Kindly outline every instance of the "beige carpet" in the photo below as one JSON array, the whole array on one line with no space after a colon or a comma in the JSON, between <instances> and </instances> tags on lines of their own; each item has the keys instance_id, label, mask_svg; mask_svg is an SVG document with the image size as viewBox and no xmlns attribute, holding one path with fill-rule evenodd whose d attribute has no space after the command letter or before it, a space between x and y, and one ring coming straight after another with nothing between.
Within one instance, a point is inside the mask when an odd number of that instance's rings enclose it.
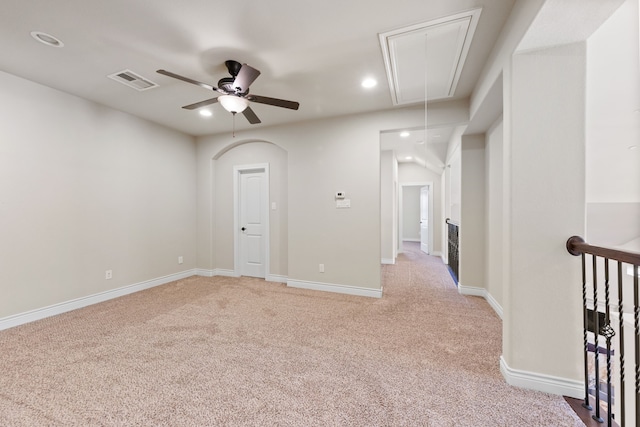
<instances>
[{"instance_id":1,"label":"beige carpet","mask_svg":"<svg viewBox=\"0 0 640 427\"><path fill-rule=\"evenodd\" d=\"M501 322L482 298L459 296L441 260L421 254L414 248L400 257L397 266L384 266L384 298L375 299L296 289L255 279L210 278L194 277L65 314L0 332L0 426L216 426L583 426L562 398L508 387L499 373Z\"/></svg>"}]
</instances>

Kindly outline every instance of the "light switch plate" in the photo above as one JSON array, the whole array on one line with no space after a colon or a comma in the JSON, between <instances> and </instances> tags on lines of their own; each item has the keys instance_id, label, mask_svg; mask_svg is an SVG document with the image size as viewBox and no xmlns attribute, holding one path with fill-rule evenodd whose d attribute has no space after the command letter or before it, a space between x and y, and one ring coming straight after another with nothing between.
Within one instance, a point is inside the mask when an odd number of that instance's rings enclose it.
<instances>
[{"instance_id":1,"label":"light switch plate","mask_svg":"<svg viewBox=\"0 0 640 427\"><path fill-rule=\"evenodd\" d=\"M343 200L336 200L336 208L350 208L350 199L345 199Z\"/></svg>"}]
</instances>

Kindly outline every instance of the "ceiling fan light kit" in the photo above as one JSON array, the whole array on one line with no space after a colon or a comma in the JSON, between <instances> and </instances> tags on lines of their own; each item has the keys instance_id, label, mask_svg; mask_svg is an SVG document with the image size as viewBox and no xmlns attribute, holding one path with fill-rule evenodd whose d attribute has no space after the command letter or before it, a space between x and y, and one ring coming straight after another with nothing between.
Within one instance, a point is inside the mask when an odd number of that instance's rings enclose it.
<instances>
[{"instance_id":1,"label":"ceiling fan light kit","mask_svg":"<svg viewBox=\"0 0 640 427\"><path fill-rule=\"evenodd\" d=\"M222 95L217 98L219 102L225 110L233 114L238 113L242 113L248 106L249 101L246 99L238 96L232 95Z\"/></svg>"},{"instance_id":2,"label":"ceiling fan light kit","mask_svg":"<svg viewBox=\"0 0 640 427\"><path fill-rule=\"evenodd\" d=\"M190 110L196 109L219 102L225 110L233 114L242 113L250 124L262 123L253 110L249 107L249 102L254 102L284 108L296 110L300 107L298 102L249 94L249 88L255 79L260 75L260 71L246 64L242 64L233 60L227 60L225 64L231 76L220 79L217 87L204 83L161 69L156 71L160 74L198 86L222 94L217 97L181 107Z\"/></svg>"}]
</instances>

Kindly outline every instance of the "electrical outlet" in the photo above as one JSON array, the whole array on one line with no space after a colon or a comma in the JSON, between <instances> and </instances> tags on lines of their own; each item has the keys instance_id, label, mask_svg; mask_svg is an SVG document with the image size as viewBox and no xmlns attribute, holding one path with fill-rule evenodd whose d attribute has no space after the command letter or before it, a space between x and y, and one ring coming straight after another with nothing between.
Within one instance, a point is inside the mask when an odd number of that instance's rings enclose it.
<instances>
[{"instance_id":1,"label":"electrical outlet","mask_svg":"<svg viewBox=\"0 0 640 427\"><path fill-rule=\"evenodd\" d=\"M183 256L179 256L178 259L178 264L183 264Z\"/></svg>"},{"instance_id":2,"label":"electrical outlet","mask_svg":"<svg viewBox=\"0 0 640 427\"><path fill-rule=\"evenodd\" d=\"M105 273L105 279L107 280L112 279L113 275L112 274L112 270L106 270Z\"/></svg>"},{"instance_id":3,"label":"electrical outlet","mask_svg":"<svg viewBox=\"0 0 640 427\"><path fill-rule=\"evenodd\" d=\"M320 273L324 273L325 271L325 269L324 264L319 264L319 271Z\"/></svg>"}]
</instances>

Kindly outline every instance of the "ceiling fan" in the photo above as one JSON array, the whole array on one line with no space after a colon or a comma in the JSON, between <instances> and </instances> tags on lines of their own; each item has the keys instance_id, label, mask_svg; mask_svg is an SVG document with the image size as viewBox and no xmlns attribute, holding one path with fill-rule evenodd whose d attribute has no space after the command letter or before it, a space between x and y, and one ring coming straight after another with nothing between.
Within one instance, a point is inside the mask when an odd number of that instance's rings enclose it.
<instances>
[{"instance_id":1,"label":"ceiling fan","mask_svg":"<svg viewBox=\"0 0 640 427\"><path fill-rule=\"evenodd\" d=\"M157 73L199 86L212 91L219 92L219 96L192 104L184 106L181 108L192 110L196 109L219 102L225 109L233 114L242 113L250 124L262 123L253 110L249 107L249 101L264 104L295 110L299 109L299 103L297 102L250 94L249 89L250 86L260 74L260 71L246 64L242 64L233 60L226 60L225 64L231 76L220 79L217 87L204 83L161 69L156 71Z\"/></svg>"}]
</instances>

